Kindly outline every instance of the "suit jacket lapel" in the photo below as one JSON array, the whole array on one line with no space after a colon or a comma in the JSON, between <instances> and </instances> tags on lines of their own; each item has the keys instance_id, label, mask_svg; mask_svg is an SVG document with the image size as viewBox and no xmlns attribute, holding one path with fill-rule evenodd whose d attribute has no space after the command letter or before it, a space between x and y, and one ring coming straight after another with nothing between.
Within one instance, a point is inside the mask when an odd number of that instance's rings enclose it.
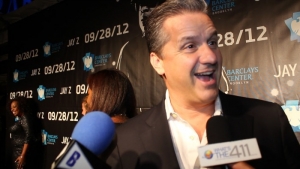
<instances>
[{"instance_id":1,"label":"suit jacket lapel","mask_svg":"<svg viewBox=\"0 0 300 169\"><path fill-rule=\"evenodd\" d=\"M147 120L146 123L147 126L143 133L140 135L144 146L146 150L150 152L152 157L155 158L159 158L157 159L151 159L158 162L156 163L163 163L168 165L167 168L179 168L179 167L173 144L171 137L169 126L166 116L164 101L162 101L159 105L154 108Z\"/></svg>"},{"instance_id":2,"label":"suit jacket lapel","mask_svg":"<svg viewBox=\"0 0 300 169\"><path fill-rule=\"evenodd\" d=\"M145 129L141 132L140 136L143 144L145 148L148 153L143 155L150 157L153 162L154 160L157 166L168 165L167 169L168 168L179 168L179 166L175 152L166 115L164 101L162 101L159 105L154 108L145 123ZM223 114L228 119L229 123L229 127L232 135L232 140L238 140L250 138L253 138L253 117L247 114L248 110L242 107L237 107L239 101L238 97L227 95L220 91L219 94L221 102Z\"/></svg>"}]
</instances>

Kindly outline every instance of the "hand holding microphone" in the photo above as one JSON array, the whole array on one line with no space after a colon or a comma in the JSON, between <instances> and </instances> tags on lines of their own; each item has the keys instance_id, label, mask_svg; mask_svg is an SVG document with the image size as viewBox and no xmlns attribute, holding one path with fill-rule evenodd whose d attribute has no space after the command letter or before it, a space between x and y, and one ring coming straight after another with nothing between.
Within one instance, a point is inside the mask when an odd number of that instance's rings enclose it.
<instances>
[{"instance_id":1,"label":"hand holding microphone","mask_svg":"<svg viewBox=\"0 0 300 169\"><path fill-rule=\"evenodd\" d=\"M207 122L206 126L208 145L203 146L198 148L199 156L201 167L208 167L222 165L227 164L231 167L235 169L243 168L244 169L252 169L252 167L243 161L261 158L260 151L257 142L255 138L240 140L232 141L229 125L226 117L220 116L212 116Z\"/></svg>"},{"instance_id":2,"label":"hand holding microphone","mask_svg":"<svg viewBox=\"0 0 300 169\"><path fill-rule=\"evenodd\" d=\"M254 169L254 168L245 162L238 162L236 163L230 164L228 165L232 168L230 169Z\"/></svg>"},{"instance_id":3,"label":"hand holding microphone","mask_svg":"<svg viewBox=\"0 0 300 169\"><path fill-rule=\"evenodd\" d=\"M78 168L82 168L86 169L93 168L109 169L110 167L103 161L98 157L101 153L105 151L112 141L114 137L115 131L115 126L110 117L105 113L98 111L88 113L79 120L74 129L72 135L72 140L61 152L53 163L51 167L56 169L61 168L68 168L73 169Z\"/></svg>"}]
</instances>

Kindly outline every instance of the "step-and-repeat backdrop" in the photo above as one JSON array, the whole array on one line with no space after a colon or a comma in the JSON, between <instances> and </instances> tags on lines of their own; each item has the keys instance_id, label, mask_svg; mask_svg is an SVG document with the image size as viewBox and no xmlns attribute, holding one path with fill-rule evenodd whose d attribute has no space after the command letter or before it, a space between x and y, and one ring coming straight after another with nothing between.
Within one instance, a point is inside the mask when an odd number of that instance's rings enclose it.
<instances>
[{"instance_id":1,"label":"step-and-repeat backdrop","mask_svg":"<svg viewBox=\"0 0 300 169\"><path fill-rule=\"evenodd\" d=\"M209 7L211 17L218 31L218 41L223 57L223 68L221 86L221 90L229 94L243 96L265 100L278 103L282 106L299 141L300 141L300 112L299 108L300 92L300 78L298 78L300 71L300 67L297 66L300 61L300 1L288 0L207 0Z\"/></svg>"},{"instance_id":2,"label":"step-and-repeat backdrop","mask_svg":"<svg viewBox=\"0 0 300 169\"><path fill-rule=\"evenodd\" d=\"M117 0L95 1L76 1L66 0L13 24L9 28L9 53L8 100L19 96L23 96L35 102L38 117L43 124L41 133L45 150L44 155L44 165L47 169L69 140L74 127L81 117L81 101L88 91L87 78L90 73L107 68L116 68L122 70L129 78L133 84L137 100L137 112L141 113L161 101L165 93L165 87L163 81L154 71L149 62L149 55L144 37L143 19L147 18L148 10L162 2L158 0ZM300 80L297 76L300 70L297 66L300 55L300 1L286 0L207 0L209 7L209 13L218 30L219 44L224 59L222 78L220 89L226 93L260 99L278 103L282 106L288 117L296 135L300 132L300 118L298 88ZM7 120L8 128L13 122L13 115L8 115Z\"/></svg>"}]
</instances>

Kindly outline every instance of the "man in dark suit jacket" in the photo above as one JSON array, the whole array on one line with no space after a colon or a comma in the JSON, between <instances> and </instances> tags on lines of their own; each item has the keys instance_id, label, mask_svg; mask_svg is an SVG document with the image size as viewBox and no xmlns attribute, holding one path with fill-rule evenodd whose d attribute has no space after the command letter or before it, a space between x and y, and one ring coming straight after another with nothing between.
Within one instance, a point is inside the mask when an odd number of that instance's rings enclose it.
<instances>
[{"instance_id":1,"label":"man in dark suit jacket","mask_svg":"<svg viewBox=\"0 0 300 169\"><path fill-rule=\"evenodd\" d=\"M154 9L148 19L146 27L146 36L150 53L150 62L158 74L162 76L167 88L166 97L161 103L147 112L141 114L117 128L117 146L107 161L113 168L131 169L135 168L168 169L175 169L179 168L192 169L200 168L201 164L198 160L197 147L207 144L206 131L206 123L212 116L221 115L227 117L232 140L238 140L250 138L256 138L262 155L261 159L229 164L227 166L234 169L273 168L300 168L300 147L285 114L279 105L259 100L227 95L218 90L222 68L222 56L218 48L218 38L216 30L211 20L206 13L206 5L204 1L198 0L169 0ZM193 133L192 137L185 133Z\"/></svg>"},{"instance_id":2,"label":"man in dark suit jacket","mask_svg":"<svg viewBox=\"0 0 300 169\"><path fill-rule=\"evenodd\" d=\"M272 103L259 100L229 95L220 92L220 99L222 103L223 115L228 118L233 140L238 140L250 138L256 138L263 158L247 162L255 168L297 168L300 166L299 161L300 150L299 145L283 111L279 105ZM117 130L118 146L114 153L111 156L108 162L118 167L115 168L146 168L159 169L157 168L173 169L180 168L175 153L169 127L165 112L165 104L162 102L149 111L143 113L129 122L124 124Z\"/></svg>"}]
</instances>

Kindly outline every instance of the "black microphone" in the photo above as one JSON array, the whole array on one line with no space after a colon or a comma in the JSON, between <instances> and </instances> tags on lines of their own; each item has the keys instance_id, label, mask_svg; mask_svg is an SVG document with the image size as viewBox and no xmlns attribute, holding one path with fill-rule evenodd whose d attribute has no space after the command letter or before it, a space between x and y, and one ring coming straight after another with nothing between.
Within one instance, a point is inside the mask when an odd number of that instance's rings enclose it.
<instances>
[{"instance_id":1,"label":"black microphone","mask_svg":"<svg viewBox=\"0 0 300 169\"><path fill-rule=\"evenodd\" d=\"M212 116L207 122L206 126L207 138L208 144L199 148L198 150L199 154L199 158L201 167L210 167L215 166L224 167L222 165L230 164L238 162L246 161L261 158L260 151L256 139L254 138L238 140L233 140L232 137L227 117L221 116Z\"/></svg>"},{"instance_id":2,"label":"black microphone","mask_svg":"<svg viewBox=\"0 0 300 169\"><path fill-rule=\"evenodd\" d=\"M71 138L73 139L65 147L58 156L52 164L51 169L73 169L77 168L91 169L95 168L106 169L112 168L104 162L100 157L101 153L103 153L111 143L115 135L115 126L110 117L105 113L97 111L88 113L79 120L74 129Z\"/></svg>"},{"instance_id":3,"label":"black microphone","mask_svg":"<svg viewBox=\"0 0 300 169\"><path fill-rule=\"evenodd\" d=\"M207 135L208 144L211 144L225 142L231 141L231 135L227 118L222 116L213 116L208 120L206 125Z\"/></svg>"}]
</instances>

